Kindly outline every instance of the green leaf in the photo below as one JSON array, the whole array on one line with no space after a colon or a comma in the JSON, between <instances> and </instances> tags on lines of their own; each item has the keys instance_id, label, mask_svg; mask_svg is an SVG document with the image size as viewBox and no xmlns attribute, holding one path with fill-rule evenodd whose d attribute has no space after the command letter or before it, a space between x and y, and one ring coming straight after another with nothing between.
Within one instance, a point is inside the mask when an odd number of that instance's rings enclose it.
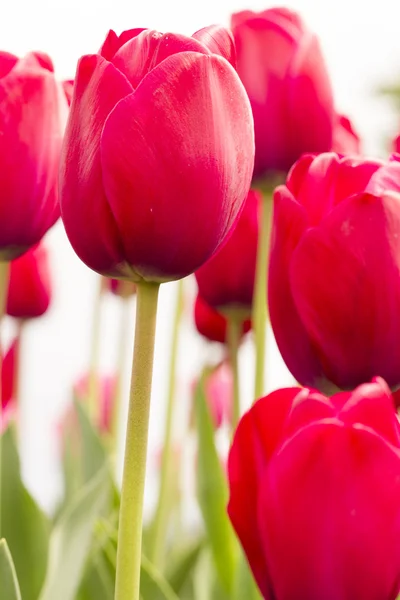
<instances>
[{"instance_id":1,"label":"green leaf","mask_svg":"<svg viewBox=\"0 0 400 600\"><path fill-rule=\"evenodd\" d=\"M82 443L82 466L83 482L86 483L91 480L104 465L107 459L107 454L102 441L98 433L94 428L85 409L81 402L75 401L74 405L76 409L81 433Z\"/></svg>"},{"instance_id":2,"label":"green leaf","mask_svg":"<svg viewBox=\"0 0 400 600\"><path fill-rule=\"evenodd\" d=\"M141 574L140 593L143 600L179 600L179 598L158 570L150 562L144 555L142 555L141 570Z\"/></svg>"},{"instance_id":3,"label":"green leaf","mask_svg":"<svg viewBox=\"0 0 400 600\"><path fill-rule=\"evenodd\" d=\"M33 498L22 483L20 473L20 465L13 430L9 427L1 438L1 478L0 483L1 499L0 522L0 536L6 539L12 555L23 600L37 600L45 576L47 560L50 529L48 520Z\"/></svg>"},{"instance_id":4,"label":"green leaf","mask_svg":"<svg viewBox=\"0 0 400 600\"><path fill-rule=\"evenodd\" d=\"M225 592L231 593L233 590L235 574L237 553L237 545L234 533L228 517L226 509L228 497L227 483L215 444L213 426L207 403L205 398L203 377L196 388L195 398L198 435L198 497L216 569Z\"/></svg>"},{"instance_id":5,"label":"green leaf","mask_svg":"<svg viewBox=\"0 0 400 600\"><path fill-rule=\"evenodd\" d=\"M233 600L242 600L244 597L247 600L261 600L262 598L251 572L246 559L243 553L241 553L238 565L233 598Z\"/></svg>"},{"instance_id":6,"label":"green leaf","mask_svg":"<svg viewBox=\"0 0 400 600\"><path fill-rule=\"evenodd\" d=\"M1 596L6 600L21 600L21 595L14 565L11 554L5 539L0 539L0 574Z\"/></svg>"},{"instance_id":7,"label":"green leaf","mask_svg":"<svg viewBox=\"0 0 400 600\"><path fill-rule=\"evenodd\" d=\"M112 484L110 475L107 468L103 468L80 492L71 504L60 518L53 531L50 543L50 557L44 586L39 600L74 600L84 571L85 565L90 549L95 521L109 508L112 492Z\"/></svg>"},{"instance_id":8,"label":"green leaf","mask_svg":"<svg viewBox=\"0 0 400 600\"><path fill-rule=\"evenodd\" d=\"M204 545L204 540L196 540L194 543L179 552L179 554L172 560L167 569L166 577L173 590L181 598L183 590L192 576L201 551Z\"/></svg>"}]
</instances>

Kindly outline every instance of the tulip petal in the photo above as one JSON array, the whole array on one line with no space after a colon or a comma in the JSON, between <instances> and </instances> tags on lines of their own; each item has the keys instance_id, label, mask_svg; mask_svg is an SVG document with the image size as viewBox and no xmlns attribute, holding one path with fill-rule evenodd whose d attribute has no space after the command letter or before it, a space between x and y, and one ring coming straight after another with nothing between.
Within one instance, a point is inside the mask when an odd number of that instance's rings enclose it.
<instances>
[{"instance_id":1,"label":"tulip petal","mask_svg":"<svg viewBox=\"0 0 400 600\"><path fill-rule=\"evenodd\" d=\"M13 258L38 242L47 230L59 218L59 210L57 194L57 180L59 156L63 131L63 119L66 114L67 108L61 89L51 72L40 67L37 61L28 55L25 59L20 60L8 74L0 80L0 160L2 167L0 171L0 186L2 197L0 204L0 248L11 254L7 258Z\"/></svg>"},{"instance_id":2,"label":"tulip petal","mask_svg":"<svg viewBox=\"0 0 400 600\"><path fill-rule=\"evenodd\" d=\"M231 521L242 544L257 583L266 599L274 600L275 597L271 591L267 565L265 561L257 520L257 500L259 484L259 474L265 471L267 465L280 443L285 420L294 399L302 390L298 388L289 388L276 391L261 399L243 416L237 428L228 461L228 469L230 492L228 511Z\"/></svg>"},{"instance_id":3,"label":"tulip petal","mask_svg":"<svg viewBox=\"0 0 400 600\"><path fill-rule=\"evenodd\" d=\"M361 427L346 427L334 422L308 426L293 437L271 461L268 471L262 475L262 489L259 497L258 522L263 540L263 545L276 599L304 598L311 600L345 600L355 598L366 600L395 600L400 586L400 452L374 433Z\"/></svg>"},{"instance_id":4,"label":"tulip petal","mask_svg":"<svg viewBox=\"0 0 400 600\"><path fill-rule=\"evenodd\" d=\"M145 30L144 28L136 28L134 29L124 31L119 37L113 30L109 31L105 40L98 53L104 58L110 62L119 48L131 39L135 37Z\"/></svg>"},{"instance_id":5,"label":"tulip petal","mask_svg":"<svg viewBox=\"0 0 400 600\"><path fill-rule=\"evenodd\" d=\"M236 69L236 52L234 39L231 31L224 27L219 25L210 25L212 26L205 27L194 33L192 37L199 41L209 49L212 53L217 54L225 58Z\"/></svg>"},{"instance_id":6,"label":"tulip petal","mask_svg":"<svg viewBox=\"0 0 400 600\"><path fill-rule=\"evenodd\" d=\"M138 276L160 281L184 277L204 263L221 244L237 219L250 185L254 151L252 119L247 97L234 70L225 60L215 55L184 52L167 58L148 74L134 93L119 102L106 121L102 136L101 147L104 185L109 202L120 231L129 262L135 266ZM194 231L196 235L196 244L192 243Z\"/></svg>"},{"instance_id":7,"label":"tulip petal","mask_svg":"<svg viewBox=\"0 0 400 600\"><path fill-rule=\"evenodd\" d=\"M3 410L9 407L15 399L14 396L14 391L16 380L16 375L18 368L17 364L19 353L19 338L15 337L4 356L2 364L1 383L1 409Z\"/></svg>"},{"instance_id":8,"label":"tulip petal","mask_svg":"<svg viewBox=\"0 0 400 600\"><path fill-rule=\"evenodd\" d=\"M124 76L110 63L98 55L84 56L79 62L70 113L61 160L61 210L66 231L72 245L80 258L93 269L112 275L118 273L118 265L123 262L123 252L115 222L104 193L100 157L100 138L104 123L109 113L120 99L132 92L132 87Z\"/></svg>"},{"instance_id":9,"label":"tulip petal","mask_svg":"<svg viewBox=\"0 0 400 600\"><path fill-rule=\"evenodd\" d=\"M319 226L306 232L293 254L290 269L290 287L298 314L318 354L326 375L334 384L343 389L351 388L378 375L384 378L390 386L398 386L400 369L400 346L398 342L400 327L400 316L398 308L400 301L400 197L397 193L379 198L366 194L361 194L341 203ZM286 337L286 343L290 342L290 332ZM272 286L272 290L276 293L276 286Z\"/></svg>"},{"instance_id":10,"label":"tulip petal","mask_svg":"<svg viewBox=\"0 0 400 600\"><path fill-rule=\"evenodd\" d=\"M210 53L207 47L195 39L179 34L169 33L163 34L154 30L145 30L140 34L121 47L112 59L113 64L128 78L134 88L138 86L143 77L169 56L182 52L192 51L206 54Z\"/></svg>"},{"instance_id":11,"label":"tulip petal","mask_svg":"<svg viewBox=\"0 0 400 600\"><path fill-rule=\"evenodd\" d=\"M0 78L1 78L7 75L15 65L18 61L18 57L10 53L4 51L0 51Z\"/></svg>"},{"instance_id":12,"label":"tulip petal","mask_svg":"<svg viewBox=\"0 0 400 600\"><path fill-rule=\"evenodd\" d=\"M307 219L305 211L294 199L286 187L282 186L276 190L274 198L274 208L269 270L268 295L270 318L278 347L286 364L293 375L302 385L319 388L318 382L323 380L323 371L308 334L301 321L293 300L289 277L289 269L293 253L307 227Z\"/></svg>"}]
</instances>

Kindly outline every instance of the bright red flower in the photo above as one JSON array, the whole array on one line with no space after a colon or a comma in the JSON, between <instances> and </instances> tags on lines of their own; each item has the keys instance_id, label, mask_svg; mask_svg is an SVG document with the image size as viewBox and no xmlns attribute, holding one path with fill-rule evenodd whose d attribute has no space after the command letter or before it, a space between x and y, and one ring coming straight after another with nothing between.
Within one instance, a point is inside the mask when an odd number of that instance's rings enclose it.
<instances>
[{"instance_id":1,"label":"bright red flower","mask_svg":"<svg viewBox=\"0 0 400 600\"><path fill-rule=\"evenodd\" d=\"M11 316L21 319L28 319L42 316L47 310L50 304L52 292L49 259L48 253L46 247L42 243L28 251L22 256L11 262L10 271L10 276L6 309L6 313Z\"/></svg>"},{"instance_id":2,"label":"bright red flower","mask_svg":"<svg viewBox=\"0 0 400 600\"><path fill-rule=\"evenodd\" d=\"M297 14L285 8L274 8L259 13L245 11L232 15L232 28L236 44L238 73L249 95L254 118L256 151L254 177L262 176L272 171L287 171L304 152L321 152L331 150L334 114L331 86L317 38L310 32Z\"/></svg>"},{"instance_id":3,"label":"bright red flower","mask_svg":"<svg viewBox=\"0 0 400 600\"><path fill-rule=\"evenodd\" d=\"M0 419L0 434L6 429L11 419L15 416L17 408L15 394L16 379L18 372L19 340L17 336L11 343L3 358L1 376L1 396Z\"/></svg>"},{"instance_id":4,"label":"bright red flower","mask_svg":"<svg viewBox=\"0 0 400 600\"><path fill-rule=\"evenodd\" d=\"M136 293L136 285L129 281L115 279L104 277L103 281L105 289L113 294L122 298L128 298L132 296Z\"/></svg>"},{"instance_id":5,"label":"bright red flower","mask_svg":"<svg viewBox=\"0 0 400 600\"><path fill-rule=\"evenodd\" d=\"M85 56L79 61L61 165L61 210L68 237L79 257L91 268L105 275L135 280L162 281L178 279L192 272L202 264L220 247L238 218L250 185L254 154L253 126L250 106L244 88L228 60L235 62L232 35L224 28L210 27L189 37L146 30L133 30L118 37L111 32L98 55Z\"/></svg>"},{"instance_id":6,"label":"bright red flower","mask_svg":"<svg viewBox=\"0 0 400 600\"><path fill-rule=\"evenodd\" d=\"M337 394L330 399L313 390L296 388L279 390L258 401L242 419L238 427L229 457L230 498L228 511L264 598L268 600L292 600L296 598L311 600L346 600L352 598L366 600L395 600L400 589L400 439L399 426L390 392L384 381L377 378L372 383L359 386L355 391Z\"/></svg>"},{"instance_id":7,"label":"bright red flower","mask_svg":"<svg viewBox=\"0 0 400 600\"><path fill-rule=\"evenodd\" d=\"M322 154L316 157L304 156L289 173L286 185L277 188L274 199L274 211L269 276L269 305L271 322L280 351L293 376L302 384L320 389L334 385L343 389L350 389L376 375L382 376L393 389L400 384L400 155L387 162L338 157L334 154Z\"/></svg>"},{"instance_id":8,"label":"bright red flower","mask_svg":"<svg viewBox=\"0 0 400 600\"><path fill-rule=\"evenodd\" d=\"M17 257L38 242L59 217L59 208L57 188L59 157L67 108L61 87L54 77L52 62L48 56L42 53L31 53L21 59L8 53L0 52L0 200L0 256L2 260L10 260Z\"/></svg>"},{"instance_id":9,"label":"bright red flower","mask_svg":"<svg viewBox=\"0 0 400 600\"><path fill-rule=\"evenodd\" d=\"M219 251L210 258L195 274L201 296L210 306L222 311L231 310L239 310L244 313L250 314L252 306L256 267L259 223L259 210L261 202L261 193L255 190L250 190L240 217L228 240Z\"/></svg>"},{"instance_id":10,"label":"bright red flower","mask_svg":"<svg viewBox=\"0 0 400 600\"><path fill-rule=\"evenodd\" d=\"M361 154L361 140L349 118L344 115L338 115L333 134L333 141L332 150L339 154Z\"/></svg>"},{"instance_id":11,"label":"bright red flower","mask_svg":"<svg viewBox=\"0 0 400 600\"><path fill-rule=\"evenodd\" d=\"M194 318L196 327L199 333L210 341L226 343L227 339L227 318L211 307L198 295L195 300L194 313ZM251 328L251 321L248 319L243 322L243 334L247 333Z\"/></svg>"}]
</instances>

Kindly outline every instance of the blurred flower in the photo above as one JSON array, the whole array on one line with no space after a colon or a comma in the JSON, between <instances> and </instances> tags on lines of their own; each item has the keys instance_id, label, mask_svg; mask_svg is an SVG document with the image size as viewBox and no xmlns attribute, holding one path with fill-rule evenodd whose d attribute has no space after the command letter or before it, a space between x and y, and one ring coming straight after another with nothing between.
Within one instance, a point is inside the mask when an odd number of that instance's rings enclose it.
<instances>
[{"instance_id":1,"label":"blurred flower","mask_svg":"<svg viewBox=\"0 0 400 600\"><path fill-rule=\"evenodd\" d=\"M305 152L321 152L331 150L334 114L331 86L318 41L315 35L307 29L298 14L285 8L273 8L259 13L245 11L232 15L232 28L236 44L238 73L249 95L254 117L256 152L254 176L259 177L274 171L287 172L294 162Z\"/></svg>"},{"instance_id":2,"label":"blurred flower","mask_svg":"<svg viewBox=\"0 0 400 600\"><path fill-rule=\"evenodd\" d=\"M43 53L31 53L20 59L6 52L0 52L0 198L0 260L10 260L19 256L32 246L38 242L59 217L59 207L57 193L57 182L60 150L67 109L61 85L55 80L51 59Z\"/></svg>"},{"instance_id":3,"label":"blurred flower","mask_svg":"<svg viewBox=\"0 0 400 600\"><path fill-rule=\"evenodd\" d=\"M349 118L343 115L338 115L336 124L333 133L333 143L332 147L333 151L339 154L361 154L361 141L359 136L355 130Z\"/></svg>"},{"instance_id":4,"label":"blurred flower","mask_svg":"<svg viewBox=\"0 0 400 600\"><path fill-rule=\"evenodd\" d=\"M398 153L400 153L400 135L397 135L393 141L393 152Z\"/></svg>"},{"instance_id":5,"label":"blurred flower","mask_svg":"<svg viewBox=\"0 0 400 600\"><path fill-rule=\"evenodd\" d=\"M205 379L205 395L215 429L219 429L224 423L230 423L232 418L233 382L233 376L231 367L228 361L224 361L211 371Z\"/></svg>"},{"instance_id":6,"label":"blurred flower","mask_svg":"<svg viewBox=\"0 0 400 600\"><path fill-rule=\"evenodd\" d=\"M261 195L258 191L250 190L238 222L228 240L219 251L212 256L195 274L201 297L212 307L222 311L239 311L243 314L250 315L252 306L257 254L259 219L259 209L261 201Z\"/></svg>"},{"instance_id":7,"label":"blurred flower","mask_svg":"<svg viewBox=\"0 0 400 600\"><path fill-rule=\"evenodd\" d=\"M317 156L303 156L289 173L286 185L277 188L274 198L274 213L269 276L269 305L271 322L280 352L293 375L301 384L328 390L333 384L339 388L350 389L376 375L383 376L392 388L400 386L400 157L395 155L388 162L339 157L331 153Z\"/></svg>"},{"instance_id":8,"label":"blurred flower","mask_svg":"<svg viewBox=\"0 0 400 600\"><path fill-rule=\"evenodd\" d=\"M115 376L107 375L98 375L97 386L99 407L98 414L98 428L101 433L111 433L112 429L113 410L114 404L117 380ZM85 404L89 401L90 382L89 374L85 374L74 384L74 395L77 400Z\"/></svg>"},{"instance_id":9,"label":"blurred flower","mask_svg":"<svg viewBox=\"0 0 400 600\"><path fill-rule=\"evenodd\" d=\"M227 339L227 319L220 313L211 307L204 301L200 295L197 295L194 307L194 318L196 327L199 333L210 341L226 343ZM243 334L247 333L251 328L251 323L250 319L246 319L243 323Z\"/></svg>"},{"instance_id":10,"label":"blurred flower","mask_svg":"<svg viewBox=\"0 0 400 600\"><path fill-rule=\"evenodd\" d=\"M330 398L308 389L281 389L259 400L242 419L238 427L229 457L230 498L228 511L264 598L271 600L290 600L295 598L313 600L332 599L395 600L400 588L400 447L399 426L390 392L384 381L377 378L371 383L360 386L354 392L340 393Z\"/></svg>"},{"instance_id":11,"label":"blurred flower","mask_svg":"<svg viewBox=\"0 0 400 600\"><path fill-rule=\"evenodd\" d=\"M48 251L43 243L34 247L20 257L11 262L8 294L6 308L6 313L14 318L25 319L39 317L47 311L50 303L52 290L50 274Z\"/></svg>"},{"instance_id":12,"label":"blurred flower","mask_svg":"<svg viewBox=\"0 0 400 600\"><path fill-rule=\"evenodd\" d=\"M11 343L7 351L4 355L2 363L1 380L1 400L0 423L0 433L2 433L7 427L11 419L15 416L17 409L15 391L18 368L19 344L19 340L17 336Z\"/></svg>"},{"instance_id":13,"label":"blurred flower","mask_svg":"<svg viewBox=\"0 0 400 600\"><path fill-rule=\"evenodd\" d=\"M122 298L128 298L136 294L136 285L130 281L114 279L106 277L103 278L104 289L109 292Z\"/></svg>"},{"instance_id":14,"label":"blurred flower","mask_svg":"<svg viewBox=\"0 0 400 600\"><path fill-rule=\"evenodd\" d=\"M226 59L234 63L234 47L231 35L225 28L211 27L196 33L191 37L147 30L133 30L118 37L111 31L99 54L84 56L79 62L61 164L61 208L67 234L77 254L88 266L101 274L138 281L143 280L160 282L182 278L203 264L222 244L238 217L250 185L254 154L253 123L247 95L236 73Z\"/></svg>"},{"instance_id":15,"label":"blurred flower","mask_svg":"<svg viewBox=\"0 0 400 600\"><path fill-rule=\"evenodd\" d=\"M74 80L65 80L61 82L63 83L62 84L65 96L67 100L68 106L70 106L72 99L74 83Z\"/></svg>"}]
</instances>

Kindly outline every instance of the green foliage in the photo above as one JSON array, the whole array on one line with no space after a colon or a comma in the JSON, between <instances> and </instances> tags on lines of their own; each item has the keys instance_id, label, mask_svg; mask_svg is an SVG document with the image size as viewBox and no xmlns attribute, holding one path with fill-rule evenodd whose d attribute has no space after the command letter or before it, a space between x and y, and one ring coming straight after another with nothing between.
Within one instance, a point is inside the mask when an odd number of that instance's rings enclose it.
<instances>
[{"instance_id":1,"label":"green foliage","mask_svg":"<svg viewBox=\"0 0 400 600\"><path fill-rule=\"evenodd\" d=\"M1 478L0 485L1 495L0 526L0 536L6 539L13 559L23 600L37 600L44 580L46 569L50 528L48 520L44 514L23 484L21 479L19 459L15 442L14 431L9 427L1 437Z\"/></svg>"},{"instance_id":2,"label":"green foliage","mask_svg":"<svg viewBox=\"0 0 400 600\"><path fill-rule=\"evenodd\" d=\"M21 600L21 595L14 565L13 560L5 539L0 539L0 576L1 594L4 599L9 600Z\"/></svg>"}]
</instances>

